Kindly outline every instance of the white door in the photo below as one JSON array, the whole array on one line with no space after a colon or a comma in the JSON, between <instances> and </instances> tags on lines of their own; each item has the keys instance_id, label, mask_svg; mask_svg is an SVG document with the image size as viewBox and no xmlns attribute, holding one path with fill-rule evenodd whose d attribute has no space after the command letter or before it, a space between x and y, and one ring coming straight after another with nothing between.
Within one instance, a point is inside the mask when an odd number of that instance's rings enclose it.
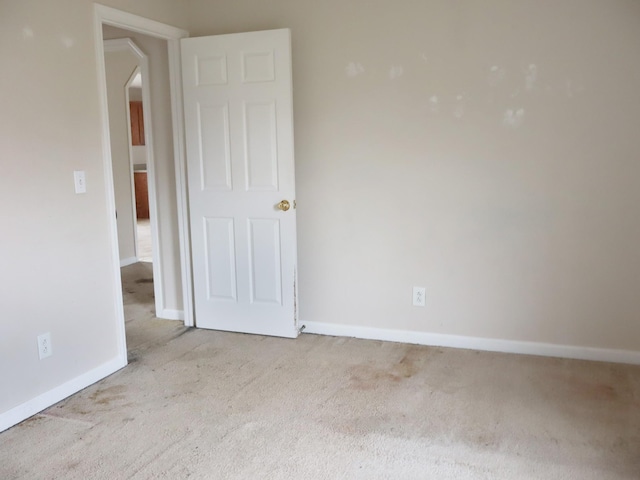
<instances>
[{"instance_id":1,"label":"white door","mask_svg":"<svg viewBox=\"0 0 640 480\"><path fill-rule=\"evenodd\" d=\"M189 199L194 290L195 322L197 327L295 338L298 334L296 304L296 232L290 30L278 30L185 39L181 40Z\"/></svg>"}]
</instances>

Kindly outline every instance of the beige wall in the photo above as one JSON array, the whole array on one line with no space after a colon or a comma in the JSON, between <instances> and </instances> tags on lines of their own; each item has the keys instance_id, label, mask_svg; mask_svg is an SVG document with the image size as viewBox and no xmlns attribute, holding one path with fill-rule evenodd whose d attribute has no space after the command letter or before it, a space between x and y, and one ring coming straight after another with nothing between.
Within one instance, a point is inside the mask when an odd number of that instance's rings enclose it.
<instances>
[{"instance_id":1,"label":"beige wall","mask_svg":"<svg viewBox=\"0 0 640 480\"><path fill-rule=\"evenodd\" d=\"M136 256L135 236L136 220L134 214L135 197L132 187L131 176L130 143L127 120L128 112L128 107L126 95L126 85L138 66L138 58L127 48L123 51L105 52L105 66L108 102L111 150L114 188L117 217L118 240L120 260L128 260Z\"/></svg>"},{"instance_id":2,"label":"beige wall","mask_svg":"<svg viewBox=\"0 0 640 480\"><path fill-rule=\"evenodd\" d=\"M174 155L168 60L167 41L111 27L105 26L103 30L106 38L131 38L142 51L147 55L149 64L150 106L153 137L153 146L155 185L158 201L159 255L162 268L164 309L182 310L182 295L178 229L177 204Z\"/></svg>"},{"instance_id":3,"label":"beige wall","mask_svg":"<svg viewBox=\"0 0 640 480\"><path fill-rule=\"evenodd\" d=\"M624 0L503 1L389 0L250 0L224 1L188 0L191 36L288 27L292 28L299 242L300 312L302 322L311 321L640 351L640 134L640 2ZM427 308L411 307L411 286L426 286Z\"/></svg>"},{"instance_id":4,"label":"beige wall","mask_svg":"<svg viewBox=\"0 0 640 480\"><path fill-rule=\"evenodd\" d=\"M5 0L0 3L0 57L3 66L0 78L0 133L0 207L2 222L0 241L0 306L2 313L0 324L0 414L9 410L107 363L117 357L116 313L108 219L113 207L106 202L92 2L88 0L64 0L53 2L34 0ZM103 0L106 4L177 26L186 26L184 2L168 0ZM36 336L44 332L51 332L54 355L42 362L37 357ZM73 189L73 170L86 170L87 194L75 195Z\"/></svg>"}]
</instances>

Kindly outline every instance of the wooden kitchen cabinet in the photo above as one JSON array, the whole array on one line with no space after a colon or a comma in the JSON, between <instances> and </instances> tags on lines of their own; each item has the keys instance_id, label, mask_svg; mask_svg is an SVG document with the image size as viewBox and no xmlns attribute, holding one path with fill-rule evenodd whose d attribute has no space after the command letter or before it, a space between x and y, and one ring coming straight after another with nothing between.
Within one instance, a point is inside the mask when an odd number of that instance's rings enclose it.
<instances>
[{"instance_id":1,"label":"wooden kitchen cabinet","mask_svg":"<svg viewBox=\"0 0 640 480\"><path fill-rule=\"evenodd\" d=\"M145 145L144 123L142 103L141 101L130 101L130 111L131 129L131 133L132 145L136 146Z\"/></svg>"},{"instance_id":2,"label":"wooden kitchen cabinet","mask_svg":"<svg viewBox=\"0 0 640 480\"><path fill-rule=\"evenodd\" d=\"M149 208L148 193L147 172L134 172L134 183L136 207L136 213L137 219L149 219Z\"/></svg>"}]
</instances>

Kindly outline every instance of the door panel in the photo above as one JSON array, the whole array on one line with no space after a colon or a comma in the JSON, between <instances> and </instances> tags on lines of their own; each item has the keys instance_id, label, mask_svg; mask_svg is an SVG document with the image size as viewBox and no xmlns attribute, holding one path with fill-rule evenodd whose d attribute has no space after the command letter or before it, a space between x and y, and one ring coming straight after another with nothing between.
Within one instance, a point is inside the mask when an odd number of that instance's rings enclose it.
<instances>
[{"instance_id":1,"label":"door panel","mask_svg":"<svg viewBox=\"0 0 640 480\"><path fill-rule=\"evenodd\" d=\"M276 130L276 105L272 102L267 103L259 103L245 104L244 109L246 164L246 187L248 191L278 191L278 164Z\"/></svg>"},{"instance_id":2,"label":"door panel","mask_svg":"<svg viewBox=\"0 0 640 480\"><path fill-rule=\"evenodd\" d=\"M251 298L250 303L268 303L276 305L282 305L282 293L280 259L280 222L276 219L248 219L249 231L250 275L251 279L250 288Z\"/></svg>"},{"instance_id":3,"label":"door panel","mask_svg":"<svg viewBox=\"0 0 640 480\"><path fill-rule=\"evenodd\" d=\"M201 190L231 191L232 187L231 182L231 166L229 132L229 118L228 105L220 105L206 106L198 105L198 125L200 148Z\"/></svg>"},{"instance_id":4,"label":"door panel","mask_svg":"<svg viewBox=\"0 0 640 480\"><path fill-rule=\"evenodd\" d=\"M204 218L205 226L204 230L205 238L205 255L207 267L206 277L208 300L226 300L237 301L235 267L235 246L234 221L230 218Z\"/></svg>"},{"instance_id":5,"label":"door panel","mask_svg":"<svg viewBox=\"0 0 640 480\"><path fill-rule=\"evenodd\" d=\"M290 337L297 337L296 286L296 228L295 209L282 210L277 207L285 198L293 206L295 197L290 36L289 30L270 31L185 39L181 40L190 214L194 284L195 321L197 327Z\"/></svg>"}]
</instances>

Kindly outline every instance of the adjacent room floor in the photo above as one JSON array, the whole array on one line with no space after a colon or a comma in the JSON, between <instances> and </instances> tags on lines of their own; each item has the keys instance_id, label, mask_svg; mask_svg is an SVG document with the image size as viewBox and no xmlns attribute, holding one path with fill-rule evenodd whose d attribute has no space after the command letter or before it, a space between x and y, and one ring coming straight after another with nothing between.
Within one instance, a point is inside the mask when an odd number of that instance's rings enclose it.
<instances>
[{"instance_id":1,"label":"adjacent room floor","mask_svg":"<svg viewBox=\"0 0 640 480\"><path fill-rule=\"evenodd\" d=\"M151 264L139 263L123 269L130 366L0 435L0 479L118 479L122 478L299 479L568 479L640 479L640 367L450 349L310 335L293 340L192 329L153 317Z\"/></svg>"},{"instance_id":2,"label":"adjacent room floor","mask_svg":"<svg viewBox=\"0 0 640 480\"><path fill-rule=\"evenodd\" d=\"M149 219L137 219L136 223L138 254L138 258L140 262L152 262L152 251L151 228Z\"/></svg>"}]
</instances>

